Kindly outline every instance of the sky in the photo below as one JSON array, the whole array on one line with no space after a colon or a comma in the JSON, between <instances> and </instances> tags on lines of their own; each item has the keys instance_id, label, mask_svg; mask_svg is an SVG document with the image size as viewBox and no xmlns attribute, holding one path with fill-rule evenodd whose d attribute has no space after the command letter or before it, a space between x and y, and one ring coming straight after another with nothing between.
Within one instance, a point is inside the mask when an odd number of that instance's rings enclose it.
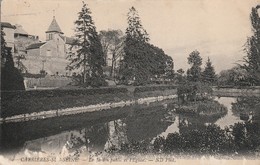
<instances>
[{"instance_id":1,"label":"sky","mask_svg":"<svg viewBox=\"0 0 260 165\"><path fill-rule=\"evenodd\" d=\"M138 12L143 26L149 34L151 43L163 49L165 53L172 57L175 65L174 70L181 68L186 69L190 67L187 62L188 55L194 50L198 50L203 60L203 68L209 56L217 72L222 70L231 68L241 61L245 53L242 48L248 37L252 35L249 16L252 8L260 4L260 0L165 0L84 0L92 12L92 16L98 31L112 29L118 29L125 31L127 24L127 13L130 7L134 6ZM33 35L38 35L43 42L45 39L45 33L52 20L54 15L59 25L66 36L73 36L75 27L74 23L77 18L77 13L81 10L82 4L82 0L3 0L1 6L1 21L22 25L25 31Z\"/></svg>"}]
</instances>

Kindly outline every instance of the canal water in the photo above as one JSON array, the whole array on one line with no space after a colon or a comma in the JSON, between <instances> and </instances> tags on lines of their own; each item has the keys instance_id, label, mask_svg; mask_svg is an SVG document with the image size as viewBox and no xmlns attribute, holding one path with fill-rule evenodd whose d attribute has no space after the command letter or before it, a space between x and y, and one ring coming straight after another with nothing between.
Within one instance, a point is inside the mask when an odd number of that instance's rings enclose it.
<instances>
[{"instance_id":1,"label":"canal water","mask_svg":"<svg viewBox=\"0 0 260 165\"><path fill-rule=\"evenodd\" d=\"M201 119L191 116L180 115L175 113L171 105L173 101L169 100L149 105L140 105L131 107L117 108L113 110L89 113L62 117L36 121L30 121L19 123L7 123L1 125L1 154L8 156L12 160L19 159L24 156L31 156L40 155L48 153L52 153L65 156L78 152L84 149L87 151L102 151L107 150L112 147L118 147L123 143L135 141L151 141L158 136L162 136L166 137L169 133L179 132L183 123L190 124L193 126L189 129L198 128L204 124L214 123L223 128L238 122L243 122L238 113L234 113L233 106L237 102L237 98L233 97L220 97L214 99L226 107L228 111L226 115L218 118Z\"/></svg>"}]
</instances>

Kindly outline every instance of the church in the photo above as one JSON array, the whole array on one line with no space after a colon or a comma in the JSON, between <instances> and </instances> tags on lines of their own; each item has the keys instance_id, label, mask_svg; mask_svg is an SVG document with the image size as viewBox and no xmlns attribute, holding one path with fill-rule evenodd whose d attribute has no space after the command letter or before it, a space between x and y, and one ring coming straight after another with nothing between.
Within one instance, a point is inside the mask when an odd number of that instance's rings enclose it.
<instances>
[{"instance_id":1,"label":"church","mask_svg":"<svg viewBox=\"0 0 260 165\"><path fill-rule=\"evenodd\" d=\"M28 73L37 74L44 72L48 74L49 75L70 75L70 72L66 70L66 67L68 63L67 57L67 53L73 42L73 39L65 36L57 22L54 16L52 21L48 29L45 33L46 33L46 41L44 42L39 42L28 45L26 49L26 60L23 61L23 63L26 67Z\"/></svg>"}]
</instances>

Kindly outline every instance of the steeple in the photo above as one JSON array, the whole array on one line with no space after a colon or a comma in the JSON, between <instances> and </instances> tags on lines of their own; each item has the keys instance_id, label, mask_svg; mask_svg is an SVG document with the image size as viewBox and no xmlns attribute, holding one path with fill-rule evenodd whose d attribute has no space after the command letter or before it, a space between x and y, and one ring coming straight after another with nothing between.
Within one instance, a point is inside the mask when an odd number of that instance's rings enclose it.
<instances>
[{"instance_id":1,"label":"steeple","mask_svg":"<svg viewBox=\"0 0 260 165\"><path fill-rule=\"evenodd\" d=\"M55 18L55 16L53 16L53 19L47 31L46 32L46 40L49 41L47 40L51 40L57 37L54 37L58 35L64 34L61 30L61 29L58 24Z\"/></svg>"},{"instance_id":2,"label":"steeple","mask_svg":"<svg viewBox=\"0 0 260 165\"><path fill-rule=\"evenodd\" d=\"M55 16L53 16L53 19L47 31L45 32L47 33L56 32L62 34L64 33L62 32L61 29L58 24L55 18Z\"/></svg>"}]
</instances>

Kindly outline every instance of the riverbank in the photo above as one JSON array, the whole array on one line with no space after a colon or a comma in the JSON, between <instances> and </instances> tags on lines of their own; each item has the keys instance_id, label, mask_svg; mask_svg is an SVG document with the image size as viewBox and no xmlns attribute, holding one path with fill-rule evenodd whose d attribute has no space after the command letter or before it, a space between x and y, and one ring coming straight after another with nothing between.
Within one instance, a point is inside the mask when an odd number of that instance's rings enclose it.
<instances>
[{"instance_id":1,"label":"riverbank","mask_svg":"<svg viewBox=\"0 0 260 165\"><path fill-rule=\"evenodd\" d=\"M83 113L88 111L92 111L130 105L137 103L145 103L155 101L159 101L167 98L166 96L176 95L176 90L174 86L150 86L148 87L135 87L125 88L121 87L115 88L107 88L85 89L77 89L69 90L71 89L56 90L58 89L50 90L28 91L1 92L1 108L2 106L1 114L2 120L8 119L9 120L14 119L29 118L36 118L40 116L40 118L51 117L55 116L72 114L77 113Z\"/></svg>"},{"instance_id":2,"label":"riverbank","mask_svg":"<svg viewBox=\"0 0 260 165\"><path fill-rule=\"evenodd\" d=\"M251 86L249 87L212 87L213 91L213 94L217 96L219 95L223 96L223 95L232 97L233 95L234 97L243 95L248 96L259 96L260 94L260 86Z\"/></svg>"},{"instance_id":3,"label":"riverbank","mask_svg":"<svg viewBox=\"0 0 260 165\"><path fill-rule=\"evenodd\" d=\"M22 91L5 92L1 92L1 118L5 118L17 115L27 114L53 110L57 110L69 108L82 107L93 105L108 103L118 102L123 101L130 101L137 100L141 98L151 97L166 96L173 95L177 93L177 86L171 85L157 85L153 86L127 86L99 88L85 89L60 89L44 90ZM220 96L234 96L253 95L260 96L260 87L245 87L241 88L213 87L213 95Z\"/></svg>"}]
</instances>

